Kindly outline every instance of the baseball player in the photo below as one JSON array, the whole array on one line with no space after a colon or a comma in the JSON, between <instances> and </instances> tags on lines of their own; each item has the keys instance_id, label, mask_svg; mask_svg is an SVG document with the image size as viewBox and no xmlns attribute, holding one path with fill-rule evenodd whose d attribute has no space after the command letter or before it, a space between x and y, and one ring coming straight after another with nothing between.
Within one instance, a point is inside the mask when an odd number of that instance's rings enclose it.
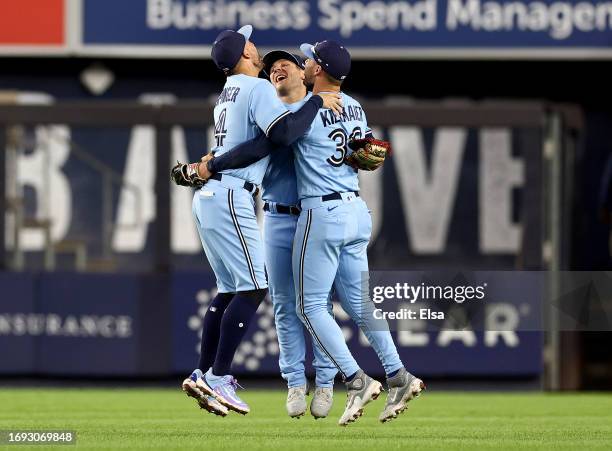
<instances>
[{"instance_id":1,"label":"baseball player","mask_svg":"<svg viewBox=\"0 0 612 451\"><path fill-rule=\"evenodd\" d=\"M369 298L367 248L372 226L370 212L359 194L358 172L344 163L349 142L372 134L361 105L351 97L340 91L342 83L350 71L351 61L349 52L338 43L328 40L312 45L303 43L300 48L307 58L305 73L306 81L313 84L313 93L326 92L341 92L344 108L340 117L321 111L304 137L295 143L295 159L299 195L302 211L298 222L293 253L294 277L297 290L298 312L313 336L339 369L347 385L347 404L338 424L345 425L361 416L364 406L378 396L382 389L381 384L365 374L351 355L338 324L328 316L321 315L325 309L322 294L333 285L344 309L359 326L376 352L386 372L389 391L386 405L379 418L383 422L394 418L405 409L407 402L419 394L424 387L423 382L406 371L400 359L388 328L375 321L370 310L372 304Z\"/></svg>"},{"instance_id":2,"label":"baseball player","mask_svg":"<svg viewBox=\"0 0 612 451\"><path fill-rule=\"evenodd\" d=\"M203 320L202 346L199 366L183 381L182 388L189 396L194 397L202 408L219 415L226 416L229 409L245 415L250 411L249 406L236 394L237 382L231 374L231 364L235 353L259 305L267 294L267 283L264 265L264 253L254 210L254 198L267 167L267 158L243 168L216 173L208 183L195 193L193 200L193 213L205 253L217 279L218 294L211 303ZM218 35L212 47L212 57L217 67L225 73L227 80L214 108L215 131L214 136L216 143L213 153L219 155L263 132L274 144L289 145L304 133L321 107L339 107L339 95L312 95L297 112L291 114L278 98L274 89L266 80L258 78L263 62L255 45L249 40L253 29L248 24L237 31L225 30Z\"/></svg>"},{"instance_id":3,"label":"baseball player","mask_svg":"<svg viewBox=\"0 0 612 451\"><path fill-rule=\"evenodd\" d=\"M279 151L272 153L262 185L262 197L264 201L264 244L266 265L269 277L270 292L274 308L275 320L280 350L279 363L281 373L288 385L288 393L286 406L289 416L298 417L304 414L307 408L306 397L307 385L304 370L305 353L306 349L303 325L296 313L295 287L293 281L291 253L299 211L296 179L292 151ZM281 50L271 52L264 56L265 72L269 74L271 82L275 88L279 97L290 111L295 111L311 97L304 84L304 60L299 56ZM315 358L313 364L316 371L316 385L309 412L316 418L326 417L332 405L333 391L333 381L338 370L313 341L313 350Z\"/></svg>"},{"instance_id":4,"label":"baseball player","mask_svg":"<svg viewBox=\"0 0 612 451\"><path fill-rule=\"evenodd\" d=\"M305 72L306 82L313 85L313 93L328 92L340 92L343 102L343 112L339 117L324 110L320 111L307 133L294 143L295 163L301 211L296 231L292 256L298 313L315 340L341 373L347 385L347 404L338 424L346 425L360 417L366 404L378 397L382 390L382 385L364 373L351 354L338 325L327 313L327 297L333 284L344 309L359 326L376 352L386 372L389 391L386 404L379 418L382 423L396 418L425 387L422 381L406 371L400 359L386 322L373 319L372 304L369 297L367 247L371 232L371 218L368 208L359 195L357 171L346 163L349 152L350 144L372 136L364 111L357 101L339 90L350 69L350 55L344 47L333 41L327 40L314 45L303 44L300 48L307 57ZM207 170L223 167L229 156L207 162ZM259 158L275 150L273 146L266 148L262 145L249 157ZM241 164L249 160L243 151Z\"/></svg>"}]
</instances>

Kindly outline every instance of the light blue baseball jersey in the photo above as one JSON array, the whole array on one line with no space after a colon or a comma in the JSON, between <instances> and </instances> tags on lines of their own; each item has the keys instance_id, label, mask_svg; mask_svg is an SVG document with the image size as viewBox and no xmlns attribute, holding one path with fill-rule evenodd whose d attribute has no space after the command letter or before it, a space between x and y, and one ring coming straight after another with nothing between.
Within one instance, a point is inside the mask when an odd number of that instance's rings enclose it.
<instances>
[{"instance_id":1,"label":"light blue baseball jersey","mask_svg":"<svg viewBox=\"0 0 612 451\"><path fill-rule=\"evenodd\" d=\"M288 149L283 149L275 151L271 154L268 166L262 184L262 197L264 201L273 202L285 205L296 205L298 200L297 189L297 185L293 152ZM312 95L309 91L306 96L301 100L292 104L285 104L289 111L294 112L298 111Z\"/></svg>"},{"instance_id":2,"label":"light blue baseball jersey","mask_svg":"<svg viewBox=\"0 0 612 451\"><path fill-rule=\"evenodd\" d=\"M371 131L367 124L366 116L359 102L341 91L344 108L342 117L336 117L330 109L321 109L306 134L293 145L295 157L295 165L299 199L321 196L335 192L359 191L357 171L342 162L346 154L352 152L348 147L348 140L363 138Z\"/></svg>"},{"instance_id":3,"label":"light blue baseball jersey","mask_svg":"<svg viewBox=\"0 0 612 451\"><path fill-rule=\"evenodd\" d=\"M212 150L215 155L220 155L240 144L257 136L262 130L267 136L270 129L281 119L290 112L278 98L274 87L266 80L241 74L229 76L217 101L214 110L215 129L214 133L215 145ZM269 158L267 157L245 168L228 170L222 172L258 185L262 182L268 164Z\"/></svg>"}]
</instances>

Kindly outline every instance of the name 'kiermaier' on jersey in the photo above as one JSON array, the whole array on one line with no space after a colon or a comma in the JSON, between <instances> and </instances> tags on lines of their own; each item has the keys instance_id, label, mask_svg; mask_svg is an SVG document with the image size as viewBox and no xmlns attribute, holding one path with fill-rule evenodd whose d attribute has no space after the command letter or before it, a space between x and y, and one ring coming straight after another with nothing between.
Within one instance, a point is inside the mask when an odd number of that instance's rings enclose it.
<instances>
[{"instance_id":1,"label":"name 'kiermaier' on jersey","mask_svg":"<svg viewBox=\"0 0 612 451\"><path fill-rule=\"evenodd\" d=\"M353 139L359 139L371 134L371 130L368 126L364 110L357 101L345 93L341 92L342 101L344 106L343 114L337 117L329 110L321 109L310 127L304 136L294 143L295 165L298 183L298 195L300 199L323 196L335 192L359 191L358 172L344 163L344 158L350 150L347 143Z\"/></svg>"},{"instance_id":2,"label":"name 'kiermaier' on jersey","mask_svg":"<svg viewBox=\"0 0 612 451\"><path fill-rule=\"evenodd\" d=\"M214 146L211 150L215 156L219 156L236 146L257 136L263 131L267 135L270 130L277 122L290 113L277 96L276 92L272 85L266 80L241 74L229 76L216 102L214 110ZM223 170L222 172L260 186L270 158L266 157L244 168Z\"/></svg>"}]
</instances>

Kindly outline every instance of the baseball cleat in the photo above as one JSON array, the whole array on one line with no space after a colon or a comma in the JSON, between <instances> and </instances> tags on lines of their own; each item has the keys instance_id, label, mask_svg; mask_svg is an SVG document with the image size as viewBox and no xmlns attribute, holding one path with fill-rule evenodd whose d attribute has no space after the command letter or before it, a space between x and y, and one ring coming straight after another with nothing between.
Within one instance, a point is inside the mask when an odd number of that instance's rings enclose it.
<instances>
[{"instance_id":1,"label":"baseball cleat","mask_svg":"<svg viewBox=\"0 0 612 451\"><path fill-rule=\"evenodd\" d=\"M367 375L360 369L351 382L346 382L347 392L347 399L344 413L339 420L338 425L345 426L361 417L365 406L370 402L378 398L383 389L381 383L373 379Z\"/></svg>"},{"instance_id":2,"label":"baseball cleat","mask_svg":"<svg viewBox=\"0 0 612 451\"><path fill-rule=\"evenodd\" d=\"M230 375L220 376L218 377L213 375L210 369L203 378L205 385L208 389L206 393L212 396L220 403L229 409L241 414L245 415L250 412L249 406L236 394L236 390L238 387L242 388L234 377Z\"/></svg>"},{"instance_id":3,"label":"baseball cleat","mask_svg":"<svg viewBox=\"0 0 612 451\"><path fill-rule=\"evenodd\" d=\"M306 411L307 407L306 398L306 385L301 385L303 386L291 387L288 390L288 394L286 403L286 407L288 415L293 418L298 418L304 415Z\"/></svg>"},{"instance_id":4,"label":"baseball cleat","mask_svg":"<svg viewBox=\"0 0 612 451\"><path fill-rule=\"evenodd\" d=\"M199 403L200 408L219 416L226 417L229 411L228 408L219 403L214 397L210 396L206 396L198 400L198 405Z\"/></svg>"},{"instance_id":5,"label":"baseball cleat","mask_svg":"<svg viewBox=\"0 0 612 451\"><path fill-rule=\"evenodd\" d=\"M207 395L203 389L205 382L202 380L203 374L198 368L187 378L182 382L182 390L190 397L195 398L200 408L201 408L209 412L223 417L228 414L228 409L217 401L214 397Z\"/></svg>"},{"instance_id":6,"label":"baseball cleat","mask_svg":"<svg viewBox=\"0 0 612 451\"><path fill-rule=\"evenodd\" d=\"M418 397L425 388L423 381L410 374L405 368L401 368L395 376L387 379L389 390L385 406L378 419L384 423L394 419L407 408L408 402Z\"/></svg>"},{"instance_id":7,"label":"baseball cleat","mask_svg":"<svg viewBox=\"0 0 612 451\"><path fill-rule=\"evenodd\" d=\"M316 387L313 397L311 401L310 408L311 414L315 419L324 418L328 415L333 403L333 387Z\"/></svg>"}]
</instances>

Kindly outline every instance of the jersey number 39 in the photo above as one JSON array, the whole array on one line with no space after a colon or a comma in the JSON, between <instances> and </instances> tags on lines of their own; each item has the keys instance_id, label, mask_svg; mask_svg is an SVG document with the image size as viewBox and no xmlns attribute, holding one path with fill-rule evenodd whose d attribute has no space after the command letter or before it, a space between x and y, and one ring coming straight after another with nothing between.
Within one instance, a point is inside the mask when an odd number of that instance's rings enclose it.
<instances>
[{"instance_id":1,"label":"jersey number 39","mask_svg":"<svg viewBox=\"0 0 612 451\"><path fill-rule=\"evenodd\" d=\"M347 131L341 128L333 130L328 136L330 138L336 143L336 153L327 158L326 162L335 167L339 167L343 164L348 148L348 143L350 140L359 139L362 137L362 132L360 127L355 127L347 137Z\"/></svg>"}]
</instances>

